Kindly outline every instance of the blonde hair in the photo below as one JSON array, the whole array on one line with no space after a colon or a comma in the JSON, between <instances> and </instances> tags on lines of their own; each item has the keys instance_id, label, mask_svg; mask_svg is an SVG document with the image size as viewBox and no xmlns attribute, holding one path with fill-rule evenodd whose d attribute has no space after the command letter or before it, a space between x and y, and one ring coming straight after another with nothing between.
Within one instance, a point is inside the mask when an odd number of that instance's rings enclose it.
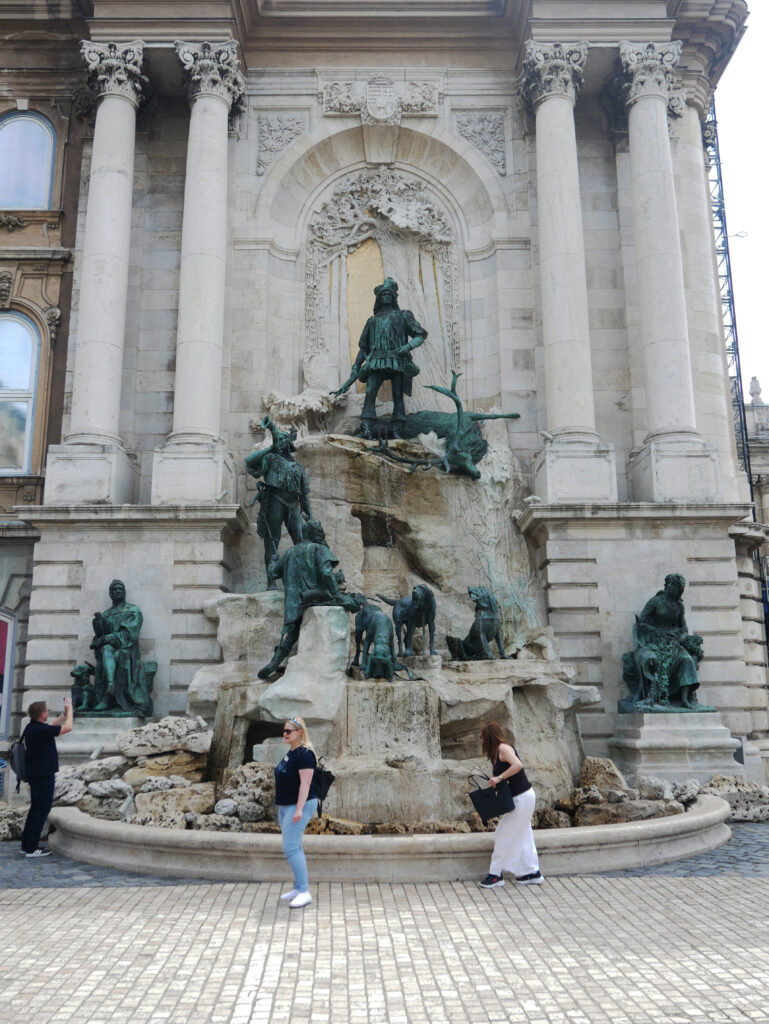
<instances>
[{"instance_id":1,"label":"blonde hair","mask_svg":"<svg viewBox=\"0 0 769 1024\"><path fill-rule=\"evenodd\" d=\"M314 752L314 746L310 740L305 722L300 716L291 716L286 719L286 721L298 727L301 731L300 745L307 747Z\"/></svg>"}]
</instances>

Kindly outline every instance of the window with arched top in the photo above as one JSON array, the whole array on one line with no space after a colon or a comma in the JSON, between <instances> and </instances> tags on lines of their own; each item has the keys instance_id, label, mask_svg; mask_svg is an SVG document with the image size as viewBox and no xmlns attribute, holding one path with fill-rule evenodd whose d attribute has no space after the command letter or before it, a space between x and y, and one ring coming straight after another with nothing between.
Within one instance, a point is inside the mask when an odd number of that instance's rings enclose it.
<instances>
[{"instance_id":1,"label":"window with arched top","mask_svg":"<svg viewBox=\"0 0 769 1024\"><path fill-rule=\"evenodd\" d=\"M52 124L40 115L28 112L13 112L0 118L0 209L50 209L51 203L56 136Z\"/></svg>"},{"instance_id":2,"label":"window with arched top","mask_svg":"<svg viewBox=\"0 0 769 1024\"><path fill-rule=\"evenodd\" d=\"M14 311L0 312L0 476L29 474L30 467L40 347L40 334L33 322L27 317Z\"/></svg>"},{"instance_id":3,"label":"window with arched top","mask_svg":"<svg viewBox=\"0 0 769 1024\"><path fill-rule=\"evenodd\" d=\"M13 679L15 627L15 617L10 613L0 608L0 739L8 736L8 730Z\"/></svg>"}]
</instances>

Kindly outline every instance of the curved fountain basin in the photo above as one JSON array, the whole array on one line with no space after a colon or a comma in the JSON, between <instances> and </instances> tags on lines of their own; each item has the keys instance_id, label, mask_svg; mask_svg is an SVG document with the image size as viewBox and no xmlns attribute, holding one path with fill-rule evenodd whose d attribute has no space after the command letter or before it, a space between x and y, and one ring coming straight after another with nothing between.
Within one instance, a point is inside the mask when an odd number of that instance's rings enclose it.
<instances>
[{"instance_id":1,"label":"curved fountain basin","mask_svg":"<svg viewBox=\"0 0 769 1024\"><path fill-rule=\"evenodd\" d=\"M55 851L87 863L165 877L200 878L228 881L285 881L289 873L278 835L172 830L93 818L74 808L56 808L49 817L56 829L48 842ZM725 822L730 810L727 801L708 795L698 797L685 814L631 823L546 830L535 832L543 875L550 876L593 873L648 866L696 855L720 846L732 836ZM474 879L486 873L494 840L492 833L398 836L307 836L304 841L311 881L426 882Z\"/></svg>"}]
</instances>

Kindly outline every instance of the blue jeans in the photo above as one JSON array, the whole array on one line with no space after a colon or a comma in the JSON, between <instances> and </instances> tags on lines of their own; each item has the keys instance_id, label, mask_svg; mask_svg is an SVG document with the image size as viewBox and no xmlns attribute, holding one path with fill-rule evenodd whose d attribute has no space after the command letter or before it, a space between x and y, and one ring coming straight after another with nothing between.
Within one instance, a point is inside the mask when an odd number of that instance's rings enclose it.
<instances>
[{"instance_id":1,"label":"blue jeans","mask_svg":"<svg viewBox=\"0 0 769 1024\"><path fill-rule=\"evenodd\" d=\"M296 809L296 805L278 805L278 819L282 834L282 842L283 850L294 875L294 888L301 892L308 892L308 880L306 860L302 847L303 834L309 822L316 812L318 803L316 798L306 800L300 821L295 823L291 821Z\"/></svg>"}]
</instances>

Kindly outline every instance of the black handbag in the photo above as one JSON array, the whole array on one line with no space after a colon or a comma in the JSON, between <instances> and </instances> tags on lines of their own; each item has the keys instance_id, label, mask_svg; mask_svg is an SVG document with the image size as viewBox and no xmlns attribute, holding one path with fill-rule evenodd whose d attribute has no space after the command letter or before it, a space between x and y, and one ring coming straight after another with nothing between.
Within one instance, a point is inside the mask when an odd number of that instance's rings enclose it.
<instances>
[{"instance_id":1,"label":"black handbag","mask_svg":"<svg viewBox=\"0 0 769 1024\"><path fill-rule=\"evenodd\" d=\"M323 803L327 796L331 786L335 779L335 775L329 770L325 768L326 758L322 757L317 760L317 764L314 770L314 785L318 795L318 817L321 817L322 811Z\"/></svg>"},{"instance_id":2,"label":"black handbag","mask_svg":"<svg viewBox=\"0 0 769 1024\"><path fill-rule=\"evenodd\" d=\"M484 823L514 809L514 800L507 780L503 780L494 787L482 787L478 779L488 782L489 777L482 773L471 773L467 780L476 787L470 790L469 795L471 802Z\"/></svg>"}]
</instances>

